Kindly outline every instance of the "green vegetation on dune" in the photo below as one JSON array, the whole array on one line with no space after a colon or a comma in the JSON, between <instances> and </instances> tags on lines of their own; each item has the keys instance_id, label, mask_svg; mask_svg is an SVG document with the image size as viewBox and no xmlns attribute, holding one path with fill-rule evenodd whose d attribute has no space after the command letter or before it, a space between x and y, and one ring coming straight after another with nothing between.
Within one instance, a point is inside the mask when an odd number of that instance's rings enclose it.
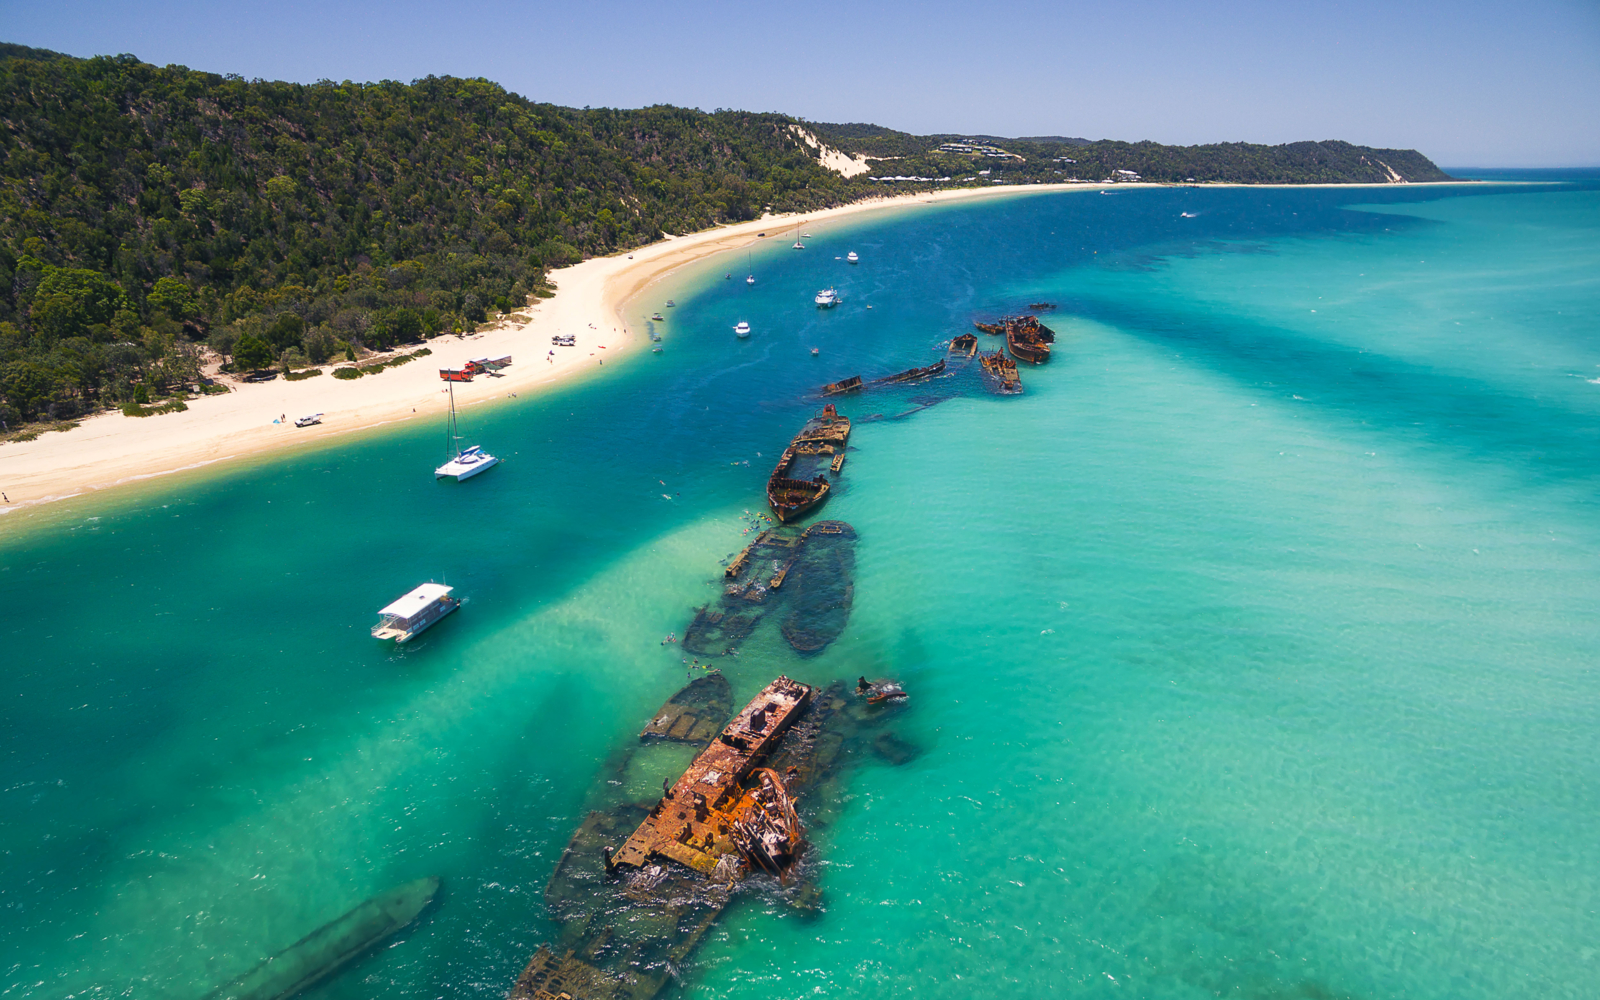
<instances>
[{"instance_id":1,"label":"green vegetation on dune","mask_svg":"<svg viewBox=\"0 0 1600 1000\"><path fill-rule=\"evenodd\" d=\"M238 371L305 368L475 325L548 292L547 269L727 221L831 206L884 190L869 177L844 178L823 166L792 127L799 124L846 151L884 158L872 174L976 174L974 159L936 152L951 136L914 136L870 125L812 125L786 116L657 106L636 110L574 109L534 103L481 79L429 78L410 83L290 85L146 64L130 56L84 59L0 43L0 421L67 420L95 410L198 392L208 349ZM1182 148L1049 138L995 141L1023 158L984 162L1007 180L1027 183L1129 168L1153 180L1385 180L1373 154L1410 180L1444 177L1419 154L1327 143ZM1095 166L1066 167L1062 155Z\"/></svg>"},{"instance_id":2,"label":"green vegetation on dune","mask_svg":"<svg viewBox=\"0 0 1600 1000\"><path fill-rule=\"evenodd\" d=\"M1072 178L1093 181L1116 178L1115 171L1132 171L1146 181L1166 183L1209 182L1280 184L1349 183L1433 182L1452 179L1416 150L1378 149L1338 141L1298 142L1273 146L1245 143L1169 146L1151 142L1093 141L1063 137L1013 139L991 136L936 135L916 136L869 124L810 124L817 135L846 152L871 157L893 157L875 165L873 176L893 175L970 177L977 170L990 169L989 179L1013 183L1049 182ZM976 157L939 151L941 143L980 142L998 146L1021 159Z\"/></svg>"}]
</instances>

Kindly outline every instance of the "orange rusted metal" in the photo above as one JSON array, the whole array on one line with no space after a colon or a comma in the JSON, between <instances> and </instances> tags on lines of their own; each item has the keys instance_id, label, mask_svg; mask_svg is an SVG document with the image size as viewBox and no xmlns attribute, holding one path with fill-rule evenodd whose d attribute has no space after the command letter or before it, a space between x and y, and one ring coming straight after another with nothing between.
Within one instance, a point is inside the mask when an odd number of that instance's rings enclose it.
<instances>
[{"instance_id":1,"label":"orange rusted metal","mask_svg":"<svg viewBox=\"0 0 1600 1000\"><path fill-rule=\"evenodd\" d=\"M741 848L735 837L736 826L750 815L744 781L809 704L815 690L781 675L760 692L694 761L612 858L616 867L642 868L653 858L669 859L708 876L732 862L744 866Z\"/></svg>"}]
</instances>

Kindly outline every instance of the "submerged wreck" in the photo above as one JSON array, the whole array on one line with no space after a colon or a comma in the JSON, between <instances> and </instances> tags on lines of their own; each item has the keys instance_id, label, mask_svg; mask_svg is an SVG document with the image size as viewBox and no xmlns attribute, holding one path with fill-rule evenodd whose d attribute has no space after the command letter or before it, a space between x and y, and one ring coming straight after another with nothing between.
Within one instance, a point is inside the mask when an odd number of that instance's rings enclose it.
<instances>
[{"instance_id":1,"label":"submerged wreck","mask_svg":"<svg viewBox=\"0 0 1600 1000\"><path fill-rule=\"evenodd\" d=\"M837 474L842 467L851 426L849 418L840 416L832 403L826 405L821 413L807 422L783 453L768 480L767 493L769 504L780 521L789 523L823 504L832 488L822 469Z\"/></svg>"},{"instance_id":2,"label":"submerged wreck","mask_svg":"<svg viewBox=\"0 0 1600 1000\"><path fill-rule=\"evenodd\" d=\"M436 876L412 881L366 901L211 993L206 1000L287 1000L336 973L383 940L409 925L436 897L442 881Z\"/></svg>"},{"instance_id":3,"label":"submerged wreck","mask_svg":"<svg viewBox=\"0 0 1600 1000\"><path fill-rule=\"evenodd\" d=\"M803 654L815 654L838 638L845 628L853 605L856 532L850 524L840 521L821 521L807 529L800 555L789 575L791 591L788 611L779 629L792 649Z\"/></svg>"},{"instance_id":4,"label":"submerged wreck","mask_svg":"<svg viewBox=\"0 0 1600 1000\"><path fill-rule=\"evenodd\" d=\"M806 829L801 813L802 793L818 797L837 780L837 764L871 754L894 764L914 758L918 749L888 732L869 733L884 717L850 705L843 683L820 689L781 676L768 684L724 726L732 690L719 673L696 681L669 700L641 735L641 745L625 755L617 770L621 780L597 787L622 789L622 795L590 811L566 848L546 888L546 902L561 931L557 942L540 946L515 983L509 1000L649 1000L675 978L698 943L739 894L763 886L803 910L816 908L820 893L808 877ZM663 780L660 795L639 799L627 780L661 764L660 751L649 748L664 739L692 743L702 749L675 781ZM705 725L720 706L724 710L703 739ZM822 822L814 806L812 824Z\"/></svg>"},{"instance_id":5,"label":"submerged wreck","mask_svg":"<svg viewBox=\"0 0 1600 1000\"><path fill-rule=\"evenodd\" d=\"M718 604L700 606L684 634L683 648L698 655L725 656L752 634L765 617L784 605L789 606L779 630L792 647L803 653L815 653L839 637L846 626L853 601L854 548L857 536L852 526L842 521L821 521L802 532L786 527L767 529L726 565L723 576L723 593Z\"/></svg>"},{"instance_id":6,"label":"submerged wreck","mask_svg":"<svg viewBox=\"0 0 1600 1000\"><path fill-rule=\"evenodd\" d=\"M874 386L910 383L942 373L945 369L946 361L941 358L935 364L916 368L866 381L857 375L823 386L819 391L823 397L835 396L857 391Z\"/></svg>"},{"instance_id":7,"label":"submerged wreck","mask_svg":"<svg viewBox=\"0 0 1600 1000\"><path fill-rule=\"evenodd\" d=\"M973 334L962 334L952 339L949 346L948 353L954 357L970 359L977 354L978 338Z\"/></svg>"},{"instance_id":8,"label":"submerged wreck","mask_svg":"<svg viewBox=\"0 0 1600 1000\"><path fill-rule=\"evenodd\" d=\"M1009 357L1003 351L997 350L991 353L981 354L980 361L984 375L992 391L1001 394L1020 394L1023 390L1016 361Z\"/></svg>"},{"instance_id":9,"label":"submerged wreck","mask_svg":"<svg viewBox=\"0 0 1600 1000\"><path fill-rule=\"evenodd\" d=\"M696 616L684 633L683 648L698 655L724 656L751 634L781 597L781 589L806 537L793 529L775 528L764 531L729 563L724 571L723 595L717 606L706 605L697 609Z\"/></svg>"}]
</instances>

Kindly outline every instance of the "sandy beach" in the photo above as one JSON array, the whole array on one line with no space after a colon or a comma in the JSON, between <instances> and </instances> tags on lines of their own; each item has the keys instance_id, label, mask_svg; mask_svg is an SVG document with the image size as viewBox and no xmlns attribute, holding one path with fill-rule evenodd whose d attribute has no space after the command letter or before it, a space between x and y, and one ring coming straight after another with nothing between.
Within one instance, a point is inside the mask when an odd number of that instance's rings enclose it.
<instances>
[{"instance_id":1,"label":"sandy beach","mask_svg":"<svg viewBox=\"0 0 1600 1000\"><path fill-rule=\"evenodd\" d=\"M447 404L438 369L455 368L471 358L512 355L515 362L496 377L484 376L455 386L458 408L496 401L507 404L637 348L643 336L624 319L631 300L676 269L711 255L748 246L762 233L775 240L814 222L870 211L911 209L928 204L1066 190L1092 192L1104 185L1076 184L1007 186L883 197L810 213L781 215L667 239L633 251L592 259L550 273L558 294L524 309L528 320L472 334L439 336L427 342L433 354L358 380L336 380L329 375L293 382L278 379L191 401L186 412L132 419L116 411L91 416L70 431L46 433L31 441L0 444L0 487L9 502L0 505L0 516L40 504L135 483L275 450L299 448L336 436L401 420L439 420ZM321 412L322 422L306 429L293 426L295 417ZM574 335L576 347L551 347L553 335ZM1126 183L1118 188L1156 186Z\"/></svg>"}]
</instances>

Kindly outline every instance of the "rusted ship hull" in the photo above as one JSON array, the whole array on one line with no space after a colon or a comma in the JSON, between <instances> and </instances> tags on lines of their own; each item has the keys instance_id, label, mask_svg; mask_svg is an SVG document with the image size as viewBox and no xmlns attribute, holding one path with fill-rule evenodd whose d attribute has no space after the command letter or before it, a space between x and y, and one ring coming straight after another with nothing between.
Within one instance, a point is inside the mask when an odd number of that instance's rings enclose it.
<instances>
[{"instance_id":1,"label":"rusted ship hull","mask_svg":"<svg viewBox=\"0 0 1600 1000\"><path fill-rule=\"evenodd\" d=\"M977 354L978 338L972 334L963 334L952 339L949 349L950 356L970 358Z\"/></svg>"},{"instance_id":2,"label":"rusted ship hull","mask_svg":"<svg viewBox=\"0 0 1600 1000\"><path fill-rule=\"evenodd\" d=\"M873 380L871 384L876 385L901 384L915 381L942 373L945 369L946 363L943 358L932 365L912 369Z\"/></svg>"},{"instance_id":3,"label":"rusted ship hull","mask_svg":"<svg viewBox=\"0 0 1600 1000\"><path fill-rule=\"evenodd\" d=\"M856 375L822 387L821 395L825 397L841 395L860 390L863 386L862 376Z\"/></svg>"},{"instance_id":4,"label":"rusted ship hull","mask_svg":"<svg viewBox=\"0 0 1600 1000\"><path fill-rule=\"evenodd\" d=\"M770 506L780 521L786 523L802 518L823 504L831 491L831 484L820 476L814 480L797 480L775 475L768 481L767 492Z\"/></svg>"},{"instance_id":5,"label":"rusted ship hull","mask_svg":"<svg viewBox=\"0 0 1600 1000\"><path fill-rule=\"evenodd\" d=\"M1007 337L1007 346L1012 356L1021 361L1036 365L1046 363L1050 358L1051 347L1049 343L1039 339L1032 338L1016 332L1008 332Z\"/></svg>"},{"instance_id":6,"label":"rusted ship hull","mask_svg":"<svg viewBox=\"0 0 1600 1000\"><path fill-rule=\"evenodd\" d=\"M771 507L781 522L793 521L818 508L827 498L832 488L822 469L838 474L845 459L851 424L849 419L840 415L830 402L819 415L809 420L784 451L768 480L767 495Z\"/></svg>"}]
</instances>

